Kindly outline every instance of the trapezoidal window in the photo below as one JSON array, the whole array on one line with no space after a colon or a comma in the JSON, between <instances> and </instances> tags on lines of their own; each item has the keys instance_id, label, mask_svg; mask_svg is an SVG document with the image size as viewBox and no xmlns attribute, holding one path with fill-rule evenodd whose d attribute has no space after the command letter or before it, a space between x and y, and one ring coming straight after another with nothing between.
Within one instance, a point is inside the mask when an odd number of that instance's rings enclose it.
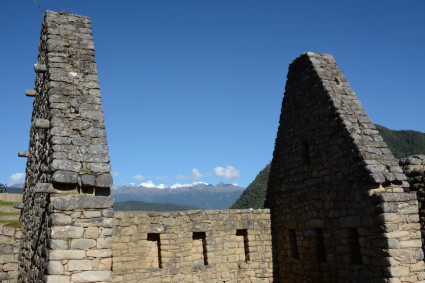
<instances>
[{"instance_id":1,"label":"trapezoidal window","mask_svg":"<svg viewBox=\"0 0 425 283\"><path fill-rule=\"evenodd\" d=\"M303 141L301 145L301 154L303 165L310 165L311 162L310 157L310 146L309 142L305 141Z\"/></svg>"},{"instance_id":2,"label":"trapezoidal window","mask_svg":"<svg viewBox=\"0 0 425 283\"><path fill-rule=\"evenodd\" d=\"M347 238L343 239L348 247L349 254L350 258L350 263L353 264L362 264L362 259L359 240L359 236L357 228L348 228L347 231Z\"/></svg>"},{"instance_id":3,"label":"trapezoidal window","mask_svg":"<svg viewBox=\"0 0 425 283\"><path fill-rule=\"evenodd\" d=\"M204 232L193 232L192 240L193 238L192 247L192 256L193 264L196 265L208 265L207 247L206 238L206 233Z\"/></svg>"},{"instance_id":4,"label":"trapezoidal window","mask_svg":"<svg viewBox=\"0 0 425 283\"><path fill-rule=\"evenodd\" d=\"M160 239L160 234L156 233L148 233L147 236L147 255L146 259L147 261L146 268L162 268L161 246Z\"/></svg>"},{"instance_id":5,"label":"trapezoidal window","mask_svg":"<svg viewBox=\"0 0 425 283\"><path fill-rule=\"evenodd\" d=\"M290 256L296 259L299 259L299 254L297 240L296 233L294 229L289 229L288 232L289 244L289 248Z\"/></svg>"},{"instance_id":6,"label":"trapezoidal window","mask_svg":"<svg viewBox=\"0 0 425 283\"><path fill-rule=\"evenodd\" d=\"M326 250L323 236L323 232L322 229L315 229L315 240L316 258L318 263L326 262Z\"/></svg>"},{"instance_id":7,"label":"trapezoidal window","mask_svg":"<svg viewBox=\"0 0 425 283\"><path fill-rule=\"evenodd\" d=\"M247 229L237 229L236 232L237 242L236 253L239 257L240 261L244 261L247 262L250 260L249 255L249 246Z\"/></svg>"}]
</instances>

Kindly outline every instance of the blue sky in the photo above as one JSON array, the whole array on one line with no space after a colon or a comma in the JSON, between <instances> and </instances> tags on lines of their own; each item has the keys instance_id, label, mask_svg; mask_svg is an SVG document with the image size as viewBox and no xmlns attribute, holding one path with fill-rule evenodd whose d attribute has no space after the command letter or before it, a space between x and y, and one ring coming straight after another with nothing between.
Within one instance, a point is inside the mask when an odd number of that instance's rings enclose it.
<instances>
[{"instance_id":1,"label":"blue sky","mask_svg":"<svg viewBox=\"0 0 425 283\"><path fill-rule=\"evenodd\" d=\"M112 166L115 184L151 182L159 184L189 183L195 181L237 183L246 187L261 169L271 160L288 66L291 61L305 51L314 51L333 54L373 122L395 129L410 129L425 132L425 67L425 0L395 1L388 0L326 1L179 0L129 1L37 0L42 8L91 16ZM2 40L0 47L1 65L0 71L2 103L0 114L0 130L2 137L0 152L0 183L10 184L20 182L25 171L25 159L17 158L17 151L27 149L33 99L25 97L24 91L34 87L33 65L36 61L40 29L42 18L33 0L2 0L0 10L0 25Z\"/></svg>"}]
</instances>

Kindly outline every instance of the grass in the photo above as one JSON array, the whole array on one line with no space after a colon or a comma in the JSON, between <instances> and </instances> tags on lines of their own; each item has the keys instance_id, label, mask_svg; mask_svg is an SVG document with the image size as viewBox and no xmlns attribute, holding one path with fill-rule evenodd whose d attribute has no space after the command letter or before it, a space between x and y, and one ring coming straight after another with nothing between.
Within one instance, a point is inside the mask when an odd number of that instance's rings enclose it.
<instances>
[{"instance_id":1,"label":"grass","mask_svg":"<svg viewBox=\"0 0 425 283\"><path fill-rule=\"evenodd\" d=\"M0 206L12 206L16 203L14 202L12 202L2 201L0 199Z\"/></svg>"},{"instance_id":2,"label":"grass","mask_svg":"<svg viewBox=\"0 0 425 283\"><path fill-rule=\"evenodd\" d=\"M16 216L21 214L18 212L0 212L0 217L7 216Z\"/></svg>"},{"instance_id":3,"label":"grass","mask_svg":"<svg viewBox=\"0 0 425 283\"><path fill-rule=\"evenodd\" d=\"M21 228L21 222L18 220L1 220L0 218L0 224L4 224L5 227L20 228Z\"/></svg>"}]
</instances>

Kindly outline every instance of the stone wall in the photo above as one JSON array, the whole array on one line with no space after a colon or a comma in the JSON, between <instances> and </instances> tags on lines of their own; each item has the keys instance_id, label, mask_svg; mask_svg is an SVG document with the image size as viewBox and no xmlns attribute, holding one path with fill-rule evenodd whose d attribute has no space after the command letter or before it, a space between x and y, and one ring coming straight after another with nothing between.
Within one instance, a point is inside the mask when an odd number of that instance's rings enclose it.
<instances>
[{"instance_id":1,"label":"stone wall","mask_svg":"<svg viewBox=\"0 0 425 283\"><path fill-rule=\"evenodd\" d=\"M332 56L315 53L307 53L300 56L290 65L271 168L266 203L271 210L274 245L280 282L390 282L416 282L424 279L417 201L415 195L403 192L408 186L405 176L373 124L368 117L350 86L336 64Z\"/></svg>"},{"instance_id":2,"label":"stone wall","mask_svg":"<svg viewBox=\"0 0 425 283\"><path fill-rule=\"evenodd\" d=\"M411 186L406 190L416 194L419 204L419 214L421 229L422 239L425 238L425 155L415 155L400 159L399 163L407 177L407 180ZM425 250L425 241L423 240L423 250Z\"/></svg>"},{"instance_id":3,"label":"stone wall","mask_svg":"<svg viewBox=\"0 0 425 283\"><path fill-rule=\"evenodd\" d=\"M5 283L16 283L18 276L18 257L20 246L20 240L22 236L21 229L12 226L0 224L0 282Z\"/></svg>"},{"instance_id":4,"label":"stone wall","mask_svg":"<svg viewBox=\"0 0 425 283\"><path fill-rule=\"evenodd\" d=\"M197 211L160 213L156 212L116 212L113 234L113 271L112 282L212 282L273 282L270 219L269 210L229 210L227 211Z\"/></svg>"},{"instance_id":5,"label":"stone wall","mask_svg":"<svg viewBox=\"0 0 425 283\"><path fill-rule=\"evenodd\" d=\"M19 156L27 158L26 176L21 217L23 233L19 263L19 282L109 282L111 266L111 231L113 215L113 200L109 196L112 183L111 171L101 100L90 20L88 17L46 11L41 31L38 61L34 67L36 74L35 88L26 92L27 96L34 97L29 146L28 150L19 152Z\"/></svg>"}]
</instances>

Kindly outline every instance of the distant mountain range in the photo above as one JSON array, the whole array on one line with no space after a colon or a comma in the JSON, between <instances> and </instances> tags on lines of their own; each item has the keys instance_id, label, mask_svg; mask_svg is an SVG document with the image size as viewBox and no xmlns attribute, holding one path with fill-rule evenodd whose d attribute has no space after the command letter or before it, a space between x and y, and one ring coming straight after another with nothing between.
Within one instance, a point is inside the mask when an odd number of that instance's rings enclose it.
<instances>
[{"instance_id":1,"label":"distant mountain range","mask_svg":"<svg viewBox=\"0 0 425 283\"><path fill-rule=\"evenodd\" d=\"M140 201L126 201L124 202L116 202L114 205L114 210L119 211L177 211L196 210L196 208L185 206L183 206L171 203L148 203Z\"/></svg>"},{"instance_id":2,"label":"distant mountain range","mask_svg":"<svg viewBox=\"0 0 425 283\"><path fill-rule=\"evenodd\" d=\"M376 125L379 132L393 154L395 158L399 159L405 157L416 154L425 154L425 133L411 130L391 130L380 125ZM255 179L246 189L231 207L233 209L256 208L263 208L266 194L268 178L270 170L270 163L264 169L259 172Z\"/></svg>"},{"instance_id":3,"label":"distant mountain range","mask_svg":"<svg viewBox=\"0 0 425 283\"><path fill-rule=\"evenodd\" d=\"M170 187L162 186L155 186L151 183L146 183L139 185L132 184L121 186L114 186L111 191L115 199L116 203L127 201L141 201L147 203L158 203L162 204L169 203L185 206L195 209L228 209L243 192L245 188L230 184L220 183L214 186L213 185L201 182L198 182L190 184L177 184Z\"/></svg>"}]
</instances>

